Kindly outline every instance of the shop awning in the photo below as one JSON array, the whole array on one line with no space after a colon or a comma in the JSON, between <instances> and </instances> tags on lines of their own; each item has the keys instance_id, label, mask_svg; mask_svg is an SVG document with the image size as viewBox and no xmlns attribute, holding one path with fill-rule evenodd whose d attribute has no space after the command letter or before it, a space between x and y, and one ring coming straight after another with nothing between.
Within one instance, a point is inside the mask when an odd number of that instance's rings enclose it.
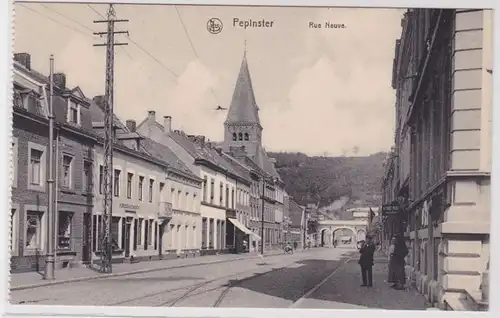
<instances>
[{"instance_id":1,"label":"shop awning","mask_svg":"<svg viewBox=\"0 0 500 318\"><path fill-rule=\"evenodd\" d=\"M245 225L244 225L236 219L232 218L228 218L231 223L235 226L241 231L245 233L246 234L251 235L255 234L252 231L245 227Z\"/></svg>"}]
</instances>

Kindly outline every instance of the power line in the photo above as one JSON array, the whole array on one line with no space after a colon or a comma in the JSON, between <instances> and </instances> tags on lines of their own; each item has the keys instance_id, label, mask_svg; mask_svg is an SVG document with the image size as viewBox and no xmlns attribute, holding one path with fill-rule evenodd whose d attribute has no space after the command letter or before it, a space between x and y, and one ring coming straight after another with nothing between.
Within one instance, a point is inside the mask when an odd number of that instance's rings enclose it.
<instances>
[{"instance_id":1,"label":"power line","mask_svg":"<svg viewBox=\"0 0 500 318\"><path fill-rule=\"evenodd\" d=\"M133 44L140 49L140 50L151 58L166 70L177 79L178 75L152 54L150 53L139 44L130 37L130 35L126 35L127 39ZM102 17L104 16L101 14L94 8L89 4L87 6L96 13Z\"/></svg>"},{"instance_id":2,"label":"power line","mask_svg":"<svg viewBox=\"0 0 500 318\"><path fill-rule=\"evenodd\" d=\"M94 32L94 30L87 26L77 21L70 18L54 9L49 7L44 4L39 4L43 7L48 10L53 12L69 21L73 22L90 31L90 32Z\"/></svg>"},{"instance_id":3,"label":"power line","mask_svg":"<svg viewBox=\"0 0 500 318\"><path fill-rule=\"evenodd\" d=\"M93 38L91 35L84 32L83 31L66 24L62 23L59 21L34 9L27 6L19 3L15 5L18 5L24 7L24 8L37 14L54 22L55 23L67 28L71 29L80 33L85 36Z\"/></svg>"},{"instance_id":4,"label":"power line","mask_svg":"<svg viewBox=\"0 0 500 318\"><path fill-rule=\"evenodd\" d=\"M181 14L177 6L175 4L174 6L175 8L183 28L188 39L190 45L195 56L198 61L201 61L194 46L193 42L188 31L186 26L184 22ZM210 85L210 90L214 98L216 103L218 103L218 100L216 95L212 87Z\"/></svg>"}]
</instances>

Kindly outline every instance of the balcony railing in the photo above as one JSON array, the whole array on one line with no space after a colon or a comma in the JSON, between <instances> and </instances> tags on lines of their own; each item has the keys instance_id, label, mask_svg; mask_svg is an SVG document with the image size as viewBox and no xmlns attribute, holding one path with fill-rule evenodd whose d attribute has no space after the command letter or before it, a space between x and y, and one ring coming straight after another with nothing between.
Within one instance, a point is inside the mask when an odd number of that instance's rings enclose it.
<instances>
[{"instance_id":1,"label":"balcony railing","mask_svg":"<svg viewBox=\"0 0 500 318\"><path fill-rule=\"evenodd\" d=\"M172 204L169 202L158 202L158 218L171 218L173 213Z\"/></svg>"}]
</instances>

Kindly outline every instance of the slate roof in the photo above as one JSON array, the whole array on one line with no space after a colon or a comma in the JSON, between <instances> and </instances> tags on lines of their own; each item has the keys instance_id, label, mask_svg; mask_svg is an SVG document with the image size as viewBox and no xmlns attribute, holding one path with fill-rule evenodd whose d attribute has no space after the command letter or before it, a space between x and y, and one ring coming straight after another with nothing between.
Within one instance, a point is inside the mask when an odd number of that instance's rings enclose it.
<instances>
[{"instance_id":1,"label":"slate roof","mask_svg":"<svg viewBox=\"0 0 500 318\"><path fill-rule=\"evenodd\" d=\"M66 127L70 127L74 130L84 132L89 135L96 135L92 128L91 116L86 109L80 112L80 124L77 125L67 122L67 114L68 110L67 97L70 96L81 100L82 107L89 106L88 100L84 95L80 88L76 87L72 89L64 88L54 85L53 108L53 112L56 122ZM50 82L48 77L37 71L32 69L28 69L18 62L14 60L14 69L41 84L46 84L45 92L43 92L42 86L37 93L46 97L45 102L42 98L33 105L28 107L27 111L32 114L48 119L49 109L48 109L50 94ZM20 83L14 82L14 107L23 108L22 104L20 104L18 98L21 98L19 91L26 88Z\"/></svg>"},{"instance_id":2,"label":"slate roof","mask_svg":"<svg viewBox=\"0 0 500 318\"><path fill-rule=\"evenodd\" d=\"M132 136L133 135L140 139L140 148L138 152L150 157L153 159L163 163L175 172L178 172L186 176L199 181L199 178L191 172L187 166L177 157L171 149L144 136L136 132L131 132L120 120L115 114L114 116L114 123L117 128L117 133L118 137L128 135ZM91 103L90 110L91 108L92 122L97 123L104 123L104 110L101 97L100 96L90 101ZM118 138L115 141L116 144L126 147L126 144ZM102 137L104 137L104 129L99 129L95 131Z\"/></svg>"},{"instance_id":3,"label":"slate roof","mask_svg":"<svg viewBox=\"0 0 500 318\"><path fill-rule=\"evenodd\" d=\"M237 80L235 86L227 117L225 123L228 124L239 124L243 123L250 124L258 124L260 127L260 121L258 111L249 70L246 54L244 54Z\"/></svg>"},{"instance_id":4,"label":"slate roof","mask_svg":"<svg viewBox=\"0 0 500 318\"><path fill-rule=\"evenodd\" d=\"M245 167L244 165L228 154L223 152L221 152L223 159L227 161L233 168L236 172L244 178L250 183L251 183L252 177L251 179L250 169L249 167Z\"/></svg>"},{"instance_id":5,"label":"slate roof","mask_svg":"<svg viewBox=\"0 0 500 318\"><path fill-rule=\"evenodd\" d=\"M199 144L189 139L189 138L185 133L181 132L174 132L170 134L171 138L182 147L196 160L204 160L210 163L215 166L219 167L225 170L229 173L238 178L248 180L241 175L219 154L217 150L212 147L208 147L206 144L203 147Z\"/></svg>"},{"instance_id":6,"label":"slate roof","mask_svg":"<svg viewBox=\"0 0 500 318\"><path fill-rule=\"evenodd\" d=\"M154 141L148 138L144 137L140 143L144 151L150 155L156 158L165 162L170 166L175 169L184 173L193 178L200 179L190 171L190 170L174 153L171 149L164 145Z\"/></svg>"}]
</instances>

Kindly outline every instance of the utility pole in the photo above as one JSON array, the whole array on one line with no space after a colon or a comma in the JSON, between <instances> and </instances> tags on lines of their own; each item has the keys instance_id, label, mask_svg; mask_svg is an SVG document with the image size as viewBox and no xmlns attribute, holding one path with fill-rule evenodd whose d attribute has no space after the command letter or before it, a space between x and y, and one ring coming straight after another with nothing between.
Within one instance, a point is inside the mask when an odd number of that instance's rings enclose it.
<instances>
[{"instance_id":1,"label":"utility pole","mask_svg":"<svg viewBox=\"0 0 500 318\"><path fill-rule=\"evenodd\" d=\"M49 124L49 147L48 145L49 153L48 157L49 165L49 175L47 180L48 192L48 214L47 221L48 225L47 238L47 250L46 263L44 271L44 279L49 280L55 279L55 247L54 249L55 242L55 222L54 199L54 155L54 125L53 102L53 90L54 82L53 78L54 72L54 58L52 54L50 57L49 94L49 108L48 112Z\"/></svg>"},{"instance_id":2,"label":"utility pole","mask_svg":"<svg viewBox=\"0 0 500 318\"><path fill-rule=\"evenodd\" d=\"M112 4L109 7L106 20L97 20L93 23L107 23L107 32L95 32L94 35L107 36L107 41L103 44L94 44L94 46L106 46L106 67L105 90L105 112L104 127L105 131L104 150L104 200L102 220L103 228L103 233L101 238L101 258L100 271L106 273L112 273L112 236L111 232L112 216L113 190L113 150L114 132L113 109L114 63L114 46L126 45L129 43L114 43L114 34L128 34L128 31L115 31L115 22L128 22L128 20L122 20L116 19L116 14Z\"/></svg>"}]
</instances>

